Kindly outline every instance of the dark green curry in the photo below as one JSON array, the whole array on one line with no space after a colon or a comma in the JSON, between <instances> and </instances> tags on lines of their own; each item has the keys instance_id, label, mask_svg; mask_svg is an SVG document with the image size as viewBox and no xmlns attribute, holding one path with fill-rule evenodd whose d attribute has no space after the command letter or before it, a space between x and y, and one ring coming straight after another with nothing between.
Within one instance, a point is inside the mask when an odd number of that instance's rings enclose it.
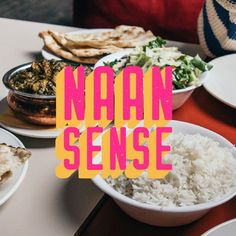
<instances>
[{"instance_id":1,"label":"dark green curry","mask_svg":"<svg viewBox=\"0 0 236 236\"><path fill-rule=\"evenodd\" d=\"M33 94L44 95L56 95L56 75L66 66L71 66L75 69L77 66L61 61L53 60L44 60L39 62L33 62L29 68L21 71L13 75L9 82L9 86L14 90ZM91 72L91 68L85 65L85 77Z\"/></svg>"}]
</instances>

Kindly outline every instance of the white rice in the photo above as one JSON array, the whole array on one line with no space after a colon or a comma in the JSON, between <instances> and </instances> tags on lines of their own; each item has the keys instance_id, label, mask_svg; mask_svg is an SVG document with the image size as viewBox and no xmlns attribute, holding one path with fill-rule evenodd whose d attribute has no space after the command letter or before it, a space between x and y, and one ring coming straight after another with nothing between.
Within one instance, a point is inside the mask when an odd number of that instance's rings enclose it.
<instances>
[{"instance_id":1,"label":"white rice","mask_svg":"<svg viewBox=\"0 0 236 236\"><path fill-rule=\"evenodd\" d=\"M116 179L109 178L106 180L116 191L137 201L163 207L175 207L188 206L207 202L218 199L223 195L232 191L232 188L236 186L236 160L233 156L231 149L221 147L218 142L216 142L210 138L198 134L192 135L185 135L181 133L173 134L168 138L167 143L171 145L171 153L165 158L165 162L172 163L173 169L166 177L165 179L160 180L147 178L147 172L145 171L139 178L133 179L129 179L124 175L123 175Z\"/></svg>"}]
</instances>

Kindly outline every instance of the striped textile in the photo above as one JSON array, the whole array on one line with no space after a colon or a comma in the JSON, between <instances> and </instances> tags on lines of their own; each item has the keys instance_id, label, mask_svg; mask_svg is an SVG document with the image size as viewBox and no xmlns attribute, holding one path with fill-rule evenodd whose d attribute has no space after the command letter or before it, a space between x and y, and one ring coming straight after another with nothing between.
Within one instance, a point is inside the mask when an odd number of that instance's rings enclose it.
<instances>
[{"instance_id":1,"label":"striped textile","mask_svg":"<svg viewBox=\"0 0 236 236\"><path fill-rule=\"evenodd\" d=\"M236 53L236 0L206 0L206 1L200 13L198 20L198 34L200 43L205 53L210 57L214 57L232 53Z\"/></svg>"}]
</instances>

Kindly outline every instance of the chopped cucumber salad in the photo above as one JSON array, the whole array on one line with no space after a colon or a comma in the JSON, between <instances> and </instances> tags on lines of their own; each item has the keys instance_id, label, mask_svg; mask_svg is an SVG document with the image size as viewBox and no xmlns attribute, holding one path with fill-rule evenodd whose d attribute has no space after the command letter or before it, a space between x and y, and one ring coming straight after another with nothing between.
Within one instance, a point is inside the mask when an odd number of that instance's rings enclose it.
<instances>
[{"instance_id":1,"label":"chopped cucumber salad","mask_svg":"<svg viewBox=\"0 0 236 236\"><path fill-rule=\"evenodd\" d=\"M145 73L150 67L155 66L159 66L162 68L165 66L173 66L173 78L172 82L174 90L178 89L182 89L199 83L199 77L202 73L211 69L213 66L205 62L197 55L194 57L181 53L176 47L165 47L166 41L159 37L154 40L149 42L147 45L135 48L129 55L125 56L118 60L117 59L111 62L105 63L103 64L113 68L114 72L117 74L125 67L130 65L143 67L142 68Z\"/></svg>"}]
</instances>

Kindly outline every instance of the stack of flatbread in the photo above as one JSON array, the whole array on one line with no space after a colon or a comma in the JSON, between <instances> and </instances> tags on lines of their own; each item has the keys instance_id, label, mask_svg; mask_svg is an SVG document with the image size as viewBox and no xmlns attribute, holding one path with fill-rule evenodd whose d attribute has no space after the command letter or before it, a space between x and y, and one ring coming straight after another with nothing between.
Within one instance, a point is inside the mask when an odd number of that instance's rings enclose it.
<instances>
[{"instance_id":1,"label":"stack of flatbread","mask_svg":"<svg viewBox=\"0 0 236 236\"><path fill-rule=\"evenodd\" d=\"M77 62L90 64L94 64L102 57L109 54L123 50L128 49L147 44L150 41L155 39L155 37L151 31L145 31L142 27L121 25L112 30L104 32L94 33L89 33L69 34L61 33L50 30L44 32L40 32L39 35L44 41L45 47L46 49L60 57L73 61Z\"/></svg>"},{"instance_id":2,"label":"stack of flatbread","mask_svg":"<svg viewBox=\"0 0 236 236\"><path fill-rule=\"evenodd\" d=\"M13 174L16 169L21 165L31 156L31 152L23 148L19 147L17 148L1 143L0 146L0 186L8 180Z\"/></svg>"}]
</instances>

